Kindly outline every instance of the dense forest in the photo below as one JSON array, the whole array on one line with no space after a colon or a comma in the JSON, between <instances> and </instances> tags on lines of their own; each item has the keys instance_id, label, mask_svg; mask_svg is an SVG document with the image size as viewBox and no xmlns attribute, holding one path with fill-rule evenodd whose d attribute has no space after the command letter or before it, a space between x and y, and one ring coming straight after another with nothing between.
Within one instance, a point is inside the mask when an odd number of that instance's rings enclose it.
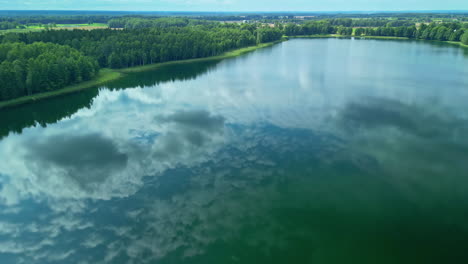
<instances>
[{"instance_id":1,"label":"dense forest","mask_svg":"<svg viewBox=\"0 0 468 264\"><path fill-rule=\"evenodd\" d=\"M21 26L18 22L2 21L0 21L0 30L14 29Z\"/></svg>"},{"instance_id":2,"label":"dense forest","mask_svg":"<svg viewBox=\"0 0 468 264\"><path fill-rule=\"evenodd\" d=\"M108 16L100 14L93 16L80 15L72 16L38 16L0 17L0 30L4 29L19 28L31 23L82 23L105 22L109 24L109 29L79 30L53 30L49 29L33 32L26 32L0 34L0 100L5 100L41 92L56 90L72 84L91 79L102 68L123 68L176 60L199 58L218 55L230 50L278 40L284 36L318 35L367 36L403 37L412 39L450 41L459 41L468 45L468 23L461 22L465 16L458 17L458 21L446 22L414 23L426 17L412 16L393 19L377 17L369 17L360 19L336 16L324 19L314 19L290 23L291 16L277 17L274 24L255 21L246 21L235 23L217 23L213 15L209 20L178 17ZM260 15L248 15L249 18L267 19ZM228 16L229 20L237 16Z\"/></svg>"},{"instance_id":3,"label":"dense forest","mask_svg":"<svg viewBox=\"0 0 468 264\"><path fill-rule=\"evenodd\" d=\"M114 30L108 29L87 31L83 30L63 31L53 30L30 33L17 34L17 41L29 44L36 42L47 42L70 46L96 59L101 67L119 68L136 66L168 61L197 58L218 55L226 51L256 44L259 38L261 43L281 38L282 34L279 30L267 29L258 29L255 33L245 29L219 26L215 28L206 29L202 27L195 27L147 28L128 30Z\"/></svg>"},{"instance_id":4,"label":"dense forest","mask_svg":"<svg viewBox=\"0 0 468 264\"><path fill-rule=\"evenodd\" d=\"M32 44L16 43L10 43L0 44L0 77L0 100L6 100L26 95L30 95L35 93L55 90L71 84L91 79L98 72L98 65L95 59L86 56L71 47L48 43L37 42Z\"/></svg>"}]
</instances>

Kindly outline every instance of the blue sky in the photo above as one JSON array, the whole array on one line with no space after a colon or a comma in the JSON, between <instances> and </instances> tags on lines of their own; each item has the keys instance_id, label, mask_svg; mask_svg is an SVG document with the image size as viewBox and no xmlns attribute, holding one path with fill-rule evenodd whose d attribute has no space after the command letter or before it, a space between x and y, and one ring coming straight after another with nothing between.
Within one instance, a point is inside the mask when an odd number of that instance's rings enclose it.
<instances>
[{"instance_id":1,"label":"blue sky","mask_svg":"<svg viewBox=\"0 0 468 264\"><path fill-rule=\"evenodd\" d=\"M363 11L386 10L390 11L399 10L468 10L468 0L361 0L261 0L0 0L0 10L20 10L24 9L31 10L111 10L146 11L356 11L358 10Z\"/></svg>"}]
</instances>

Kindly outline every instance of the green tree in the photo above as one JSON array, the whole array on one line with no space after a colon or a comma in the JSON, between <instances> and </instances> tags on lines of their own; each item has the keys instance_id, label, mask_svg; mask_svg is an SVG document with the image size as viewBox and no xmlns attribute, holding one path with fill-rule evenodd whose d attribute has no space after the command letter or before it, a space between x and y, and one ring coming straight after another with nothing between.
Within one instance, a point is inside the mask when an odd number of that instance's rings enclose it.
<instances>
[{"instance_id":1,"label":"green tree","mask_svg":"<svg viewBox=\"0 0 468 264\"><path fill-rule=\"evenodd\" d=\"M466 30L463 35L462 35L460 39L463 44L468 45L468 30Z\"/></svg>"}]
</instances>

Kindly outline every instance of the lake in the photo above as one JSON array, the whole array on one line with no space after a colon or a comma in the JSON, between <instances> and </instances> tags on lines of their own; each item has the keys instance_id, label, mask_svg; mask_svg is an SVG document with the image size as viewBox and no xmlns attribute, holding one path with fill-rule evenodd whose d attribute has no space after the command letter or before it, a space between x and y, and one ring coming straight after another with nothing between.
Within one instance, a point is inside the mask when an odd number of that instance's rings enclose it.
<instances>
[{"instance_id":1,"label":"lake","mask_svg":"<svg viewBox=\"0 0 468 264\"><path fill-rule=\"evenodd\" d=\"M232 59L172 65L150 72L136 73L102 87L63 97L0 111L0 263L8 263L338 263L464 263L468 260L468 52L462 48L434 42L349 39L294 39Z\"/></svg>"}]
</instances>

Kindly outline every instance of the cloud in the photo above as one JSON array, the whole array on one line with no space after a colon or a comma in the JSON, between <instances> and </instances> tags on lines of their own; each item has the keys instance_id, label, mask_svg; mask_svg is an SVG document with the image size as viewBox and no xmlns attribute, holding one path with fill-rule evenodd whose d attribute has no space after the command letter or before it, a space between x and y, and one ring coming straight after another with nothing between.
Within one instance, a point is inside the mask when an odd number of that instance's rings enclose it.
<instances>
[{"instance_id":1,"label":"cloud","mask_svg":"<svg viewBox=\"0 0 468 264\"><path fill-rule=\"evenodd\" d=\"M463 123L449 116L445 116L440 113L435 111L425 111L423 106L413 105L390 99L385 99L373 97L367 97L358 102L351 102L342 109L340 118L341 124L347 129L353 130L364 129L393 128L425 138L446 137L447 133L447 127L452 127ZM434 110L438 107L434 105ZM468 130L468 127L463 128Z\"/></svg>"},{"instance_id":2,"label":"cloud","mask_svg":"<svg viewBox=\"0 0 468 264\"><path fill-rule=\"evenodd\" d=\"M93 234L91 234L81 245L85 247L86 248L95 248L100 245L102 245L105 241L105 239L101 236L95 233Z\"/></svg>"},{"instance_id":3,"label":"cloud","mask_svg":"<svg viewBox=\"0 0 468 264\"><path fill-rule=\"evenodd\" d=\"M193 111L181 111L165 116L159 116L155 118L155 122L168 126L167 130L171 132L161 135L159 139L162 143L160 148L156 151L154 155L159 158L167 158L175 156L179 156L190 149L194 151L211 141L215 140L217 135L221 135L224 131L224 125L225 119L220 116L211 116L209 112L200 110Z\"/></svg>"},{"instance_id":4,"label":"cloud","mask_svg":"<svg viewBox=\"0 0 468 264\"><path fill-rule=\"evenodd\" d=\"M157 175L179 164L189 165L198 163L208 158L207 154L212 153L223 142L224 118L199 110L175 110L170 113L153 116L142 116L135 118L139 111L124 112L122 104L111 104L112 101L124 100L137 103L138 107L147 108L147 103L138 101L138 97L127 97L125 92L119 95L103 92L102 96L96 99L92 109L84 109L59 124L49 126L47 129L38 127L26 129L22 135L12 135L0 142L0 152L7 162L0 164L0 177L4 178L0 196L4 204L13 205L32 197L54 197L47 202L56 210L84 210L78 203L65 200L56 203L54 199L110 199L114 197L123 197L133 194L142 184L142 177L150 175ZM122 113L110 122L107 116L111 113ZM88 116L93 116L93 123L89 120Z\"/></svg>"},{"instance_id":5,"label":"cloud","mask_svg":"<svg viewBox=\"0 0 468 264\"><path fill-rule=\"evenodd\" d=\"M106 178L118 171L125 169L128 161L128 156L119 151L113 141L98 134L87 134L83 135L56 135L30 143L28 147L28 152L24 158L25 163L33 164L32 167L38 170L48 170L60 171L62 175L59 177L67 177L83 188L90 188L93 184L105 182Z\"/></svg>"},{"instance_id":6,"label":"cloud","mask_svg":"<svg viewBox=\"0 0 468 264\"><path fill-rule=\"evenodd\" d=\"M223 126L225 119L221 116L211 116L209 112L205 110L201 110L189 111L183 110L167 116L157 118L156 121L159 121L163 123L175 123L187 128L211 132L219 130Z\"/></svg>"}]
</instances>

